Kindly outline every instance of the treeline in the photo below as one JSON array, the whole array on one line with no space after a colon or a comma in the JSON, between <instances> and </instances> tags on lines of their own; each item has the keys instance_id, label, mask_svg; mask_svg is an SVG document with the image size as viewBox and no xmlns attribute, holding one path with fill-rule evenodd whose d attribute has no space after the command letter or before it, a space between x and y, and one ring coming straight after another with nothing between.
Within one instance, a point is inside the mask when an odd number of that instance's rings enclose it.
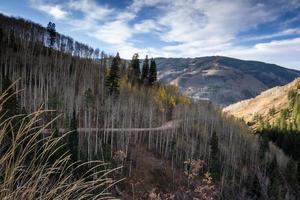
<instances>
[{"instance_id":1,"label":"treeline","mask_svg":"<svg viewBox=\"0 0 300 200\"><path fill-rule=\"evenodd\" d=\"M51 131L59 135L70 130L74 130L68 141L73 160L86 160L91 161L97 159L111 162L114 167L124 165L123 169L114 173L115 177L132 177L139 168L141 160L139 153L144 149L155 154L162 160L171 163L169 171L182 173L189 170L188 164L199 163L205 163L201 170L192 173L194 181L182 179L178 183L174 177L167 181L176 189L181 186L200 194L202 189L197 189L198 180L207 172L211 173L212 181L207 174L206 179L215 184L218 198L223 199L277 199L277 180L271 181L273 174L268 173L268 168L275 157L276 165L275 169L281 171L285 169L289 159L276 148L268 144L269 150L265 150L257 137L248 133L247 127L240 122L224 115L216 108L208 102L195 102L181 94L177 86L166 86L158 83L155 60L146 57L141 64L137 53L130 62L126 62L117 55L113 57L101 54L100 58L87 49L72 44L64 50L61 46L62 42L53 25L49 24L47 29L27 21L11 19L4 17L5 23L0 24L1 42L1 51L0 58L2 91L8 87L7 79L17 80L15 91L24 90L16 95L14 99L7 102L10 108L24 108L28 114L42 107L53 111L45 115L44 122L54 119L57 115L61 115L60 119L50 126ZM281 182L284 191L280 191L280 196L289 199L298 199L295 190L288 184ZM135 131L136 128L150 128L150 131ZM130 188L128 194L134 195Z\"/></svg>"},{"instance_id":2,"label":"treeline","mask_svg":"<svg viewBox=\"0 0 300 200\"><path fill-rule=\"evenodd\" d=\"M15 50L25 45L19 42L23 42L35 44L29 48L40 48L37 46L42 45L51 47L61 52L77 56L88 58L97 58L99 59L103 57L104 52L98 49L94 49L85 44L79 42L68 36L56 32L55 24L50 22L45 28L41 25L31 21L20 18L8 17L0 13L1 29L0 35L2 39L6 40L10 40L12 46ZM22 41L14 41L15 37L20 39ZM3 33L4 30L9 33L4 36ZM50 32L50 38L48 37Z\"/></svg>"},{"instance_id":3,"label":"treeline","mask_svg":"<svg viewBox=\"0 0 300 200\"><path fill-rule=\"evenodd\" d=\"M106 76L105 86L107 87L107 91L109 95L118 95L120 92L120 80L123 79L123 84L131 84L132 86L145 87L149 87L157 85L157 69L155 61L153 58L149 61L148 56L144 59L142 67L142 71L141 73L140 66L139 54L134 54L129 67L127 69L124 62L123 64L118 52L117 55L112 58L111 67L107 69Z\"/></svg>"}]
</instances>

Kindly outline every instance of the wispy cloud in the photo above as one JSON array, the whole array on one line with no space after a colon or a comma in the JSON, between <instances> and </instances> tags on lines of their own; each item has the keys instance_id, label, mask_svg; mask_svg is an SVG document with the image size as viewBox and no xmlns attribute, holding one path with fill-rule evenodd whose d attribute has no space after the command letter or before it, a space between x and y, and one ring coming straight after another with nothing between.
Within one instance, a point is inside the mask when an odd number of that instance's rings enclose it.
<instances>
[{"instance_id":1,"label":"wispy cloud","mask_svg":"<svg viewBox=\"0 0 300 200\"><path fill-rule=\"evenodd\" d=\"M54 18L59 20L64 19L68 16L68 12L63 9L62 6L56 4L46 3L42 1L38 0L30 0L32 4L32 6L38 10L46 13Z\"/></svg>"},{"instance_id":2,"label":"wispy cloud","mask_svg":"<svg viewBox=\"0 0 300 200\"><path fill-rule=\"evenodd\" d=\"M65 5L68 7L72 10L74 11L78 11L82 12L84 17L83 19L86 20L94 20L96 21L101 20L103 21L110 20L112 14L114 14L115 10L106 6L100 5L93 0L71 0Z\"/></svg>"},{"instance_id":3,"label":"wispy cloud","mask_svg":"<svg viewBox=\"0 0 300 200\"><path fill-rule=\"evenodd\" d=\"M242 40L246 41L261 40L269 39L273 39L284 36L299 35L300 33L300 29L298 28L290 28L292 29L288 29L280 31L275 33L264 35L248 36L242 39Z\"/></svg>"},{"instance_id":4,"label":"wispy cloud","mask_svg":"<svg viewBox=\"0 0 300 200\"><path fill-rule=\"evenodd\" d=\"M261 60L266 62L275 63L284 66L293 66L296 68L300 69L300 38L296 38L294 39L287 39L278 41L274 41L263 43L259 43L251 47L246 48L242 47L235 47L219 53L223 55L231 56L243 59L257 60Z\"/></svg>"},{"instance_id":5,"label":"wispy cloud","mask_svg":"<svg viewBox=\"0 0 300 200\"><path fill-rule=\"evenodd\" d=\"M97 28L92 32L88 34L92 36L102 41L111 44L122 44L126 43L128 39L132 36L132 32L128 26L127 24L120 20L118 21L113 21L105 24L100 27L101 28Z\"/></svg>"},{"instance_id":6,"label":"wispy cloud","mask_svg":"<svg viewBox=\"0 0 300 200\"><path fill-rule=\"evenodd\" d=\"M157 33L162 31L162 29L161 25L154 20L152 19L148 19L146 20L141 21L143 22L137 23L135 24L133 28L134 28L134 32L139 33L146 33L153 32L151 33L155 32Z\"/></svg>"},{"instance_id":7,"label":"wispy cloud","mask_svg":"<svg viewBox=\"0 0 300 200\"><path fill-rule=\"evenodd\" d=\"M58 19L63 20L75 30L94 38L110 46L110 51L114 52L119 51L122 57L130 58L133 53L138 52L143 56L148 53L151 56L177 56L191 57L221 54L228 55L235 57L239 56L247 59L247 56L252 59L256 55L258 59L267 60L253 52L262 52L262 46L269 46L273 47L275 43L271 42L244 47L236 41L259 41L265 39L275 39L282 36L295 35L299 34L300 30L296 27L289 27L267 35L250 35L245 38L239 37L239 33L255 29L261 24L277 21L284 12L294 9L300 5L300 0L295 0L289 1L279 0L275 2L270 0L262 1L256 0L252 1L246 0L140 0L133 0L127 7L119 8L93 0L68 0L61 4L47 3L47 0L31 0L33 7ZM153 42L164 44L161 48L153 48L150 42L143 42L147 45L143 48L137 47L139 42L137 38L138 34L145 34L157 39ZM296 46L286 41L280 41L276 44L288 51L295 50ZM149 8L156 8L155 12L141 17L143 12L147 12ZM265 56L267 51L266 47L263 51ZM272 57L272 51L267 57ZM286 49L287 44L290 48Z\"/></svg>"}]
</instances>

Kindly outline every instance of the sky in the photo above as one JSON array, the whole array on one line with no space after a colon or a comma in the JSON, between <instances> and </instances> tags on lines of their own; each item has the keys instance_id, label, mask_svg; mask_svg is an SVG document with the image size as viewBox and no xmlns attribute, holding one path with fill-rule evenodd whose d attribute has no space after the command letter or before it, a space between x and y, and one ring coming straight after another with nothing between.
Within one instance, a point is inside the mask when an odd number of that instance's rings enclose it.
<instances>
[{"instance_id":1,"label":"sky","mask_svg":"<svg viewBox=\"0 0 300 200\"><path fill-rule=\"evenodd\" d=\"M0 0L0 13L25 18L46 26L49 21L55 22L57 31L89 45L111 54L119 52L121 57L130 59L134 53L138 53L142 59L146 54L152 57L197 57L219 55L248 60L255 60L277 64L286 67L300 70L300 0Z\"/></svg>"}]
</instances>

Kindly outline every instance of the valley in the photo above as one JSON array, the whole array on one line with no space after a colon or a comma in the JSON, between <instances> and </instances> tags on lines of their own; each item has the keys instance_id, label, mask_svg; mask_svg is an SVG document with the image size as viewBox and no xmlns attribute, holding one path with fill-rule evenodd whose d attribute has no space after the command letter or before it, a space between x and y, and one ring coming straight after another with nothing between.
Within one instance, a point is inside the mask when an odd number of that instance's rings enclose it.
<instances>
[{"instance_id":1,"label":"valley","mask_svg":"<svg viewBox=\"0 0 300 200\"><path fill-rule=\"evenodd\" d=\"M131 60L123 59L121 54L111 55L82 43L56 31L56 25L50 21L46 27L31 21L0 14L0 89L0 199L116 199L133 200L137 199L166 200L196 199L211 200L216 199L233 200L282 199L297 200L300 196L300 157L295 146L299 144L298 139L291 145L290 138L296 138L300 127L299 113L300 99L298 92L300 82L299 71L256 61L247 61L219 56L192 58L140 58L138 53L134 53ZM294 135L291 137L283 135L283 131ZM294 148L283 148L287 144Z\"/></svg>"}]
</instances>

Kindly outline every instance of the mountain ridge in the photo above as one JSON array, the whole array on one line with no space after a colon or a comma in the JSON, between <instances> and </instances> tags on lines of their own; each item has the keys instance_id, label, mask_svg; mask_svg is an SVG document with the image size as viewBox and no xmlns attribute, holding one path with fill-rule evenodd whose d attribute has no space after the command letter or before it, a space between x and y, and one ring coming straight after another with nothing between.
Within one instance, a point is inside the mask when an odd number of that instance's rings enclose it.
<instances>
[{"instance_id":1,"label":"mountain ridge","mask_svg":"<svg viewBox=\"0 0 300 200\"><path fill-rule=\"evenodd\" d=\"M234 58L219 56L206 56L208 57L186 58L155 58L158 68L158 76L161 82L169 84L178 85L181 91L187 95L196 99L204 99L209 100L218 105L222 106L226 106L242 100L254 97L263 91L276 86L284 85L293 80L300 75L300 71L294 69L290 69L274 64L264 63L266 62L242 60Z\"/></svg>"}]
</instances>

